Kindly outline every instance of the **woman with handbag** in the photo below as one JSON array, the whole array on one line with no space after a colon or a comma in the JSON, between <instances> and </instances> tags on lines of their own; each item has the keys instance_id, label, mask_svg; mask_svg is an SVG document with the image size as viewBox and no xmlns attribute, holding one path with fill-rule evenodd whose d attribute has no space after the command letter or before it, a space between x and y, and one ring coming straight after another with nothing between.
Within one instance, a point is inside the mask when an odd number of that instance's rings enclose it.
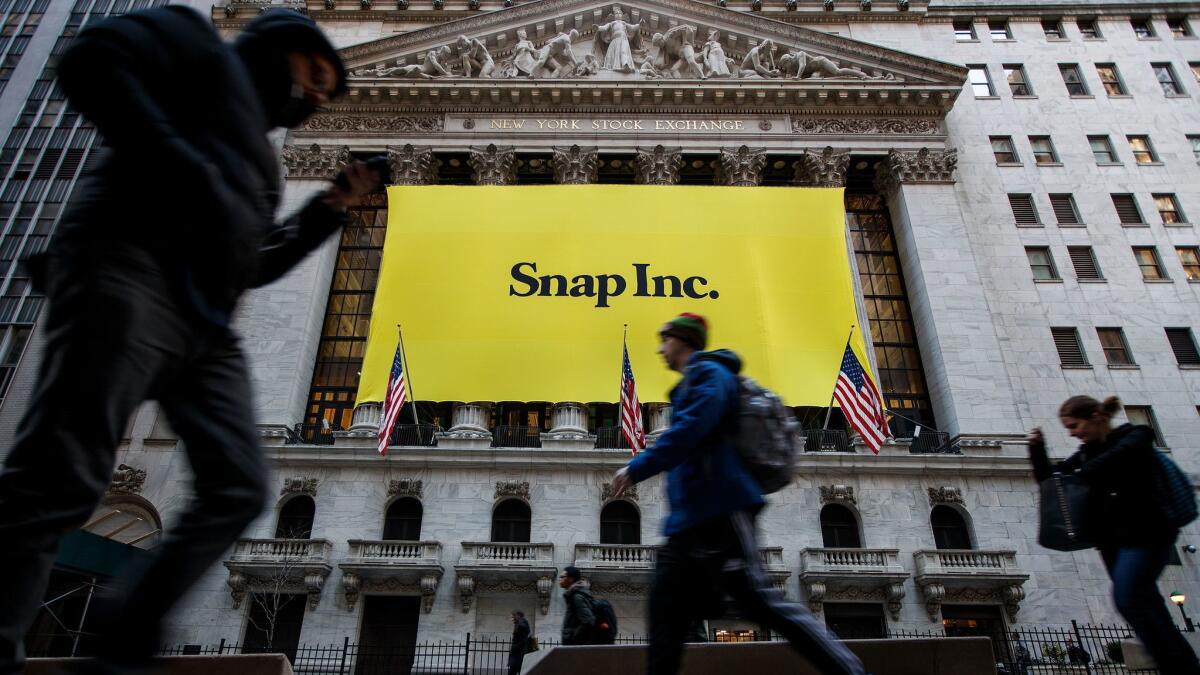
<instances>
[{"instance_id":1,"label":"woman with handbag","mask_svg":"<svg viewBox=\"0 0 1200 675\"><path fill-rule=\"evenodd\" d=\"M1081 440L1080 450L1053 466L1047 456L1043 435L1037 427L1028 436L1030 459L1038 483L1051 479L1054 473L1077 476L1089 486L1086 524L1082 536L1099 550L1113 584L1113 598L1117 608L1155 660L1162 675L1200 675L1200 661L1174 624L1156 583L1169 558L1179 529L1165 517L1160 497L1159 459L1154 444L1154 432L1147 426L1126 424L1113 428L1110 419L1122 408L1116 396L1100 401L1087 396L1073 396L1060 406L1060 421L1072 437Z\"/></svg>"}]
</instances>

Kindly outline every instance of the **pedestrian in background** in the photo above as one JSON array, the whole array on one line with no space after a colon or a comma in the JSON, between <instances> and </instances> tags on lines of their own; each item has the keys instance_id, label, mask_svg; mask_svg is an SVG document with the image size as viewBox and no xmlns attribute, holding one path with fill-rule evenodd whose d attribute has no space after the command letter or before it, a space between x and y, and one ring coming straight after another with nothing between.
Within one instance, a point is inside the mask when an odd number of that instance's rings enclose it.
<instances>
[{"instance_id":1,"label":"pedestrian in background","mask_svg":"<svg viewBox=\"0 0 1200 675\"><path fill-rule=\"evenodd\" d=\"M508 675L519 675L523 663L524 656L529 650L531 629L523 611L515 609L511 613L511 619L514 626L508 659Z\"/></svg>"}]
</instances>

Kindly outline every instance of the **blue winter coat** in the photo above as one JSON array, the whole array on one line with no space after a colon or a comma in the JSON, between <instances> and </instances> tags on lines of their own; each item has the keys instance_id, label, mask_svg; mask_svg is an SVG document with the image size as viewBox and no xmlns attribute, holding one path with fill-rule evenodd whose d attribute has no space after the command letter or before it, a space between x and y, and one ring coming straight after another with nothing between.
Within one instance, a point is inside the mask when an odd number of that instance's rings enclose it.
<instances>
[{"instance_id":1,"label":"blue winter coat","mask_svg":"<svg viewBox=\"0 0 1200 675\"><path fill-rule=\"evenodd\" d=\"M663 533L668 536L682 532L713 518L744 510L756 509L765 503L760 488L743 466L733 443L739 397L737 375L741 368L740 358L730 350L717 350L710 352L697 352L689 359L681 381L671 391L671 425L658 439L652 447L637 455L626 467L633 482L641 482L663 471L667 471L667 489L670 512L663 525Z\"/></svg>"}]
</instances>

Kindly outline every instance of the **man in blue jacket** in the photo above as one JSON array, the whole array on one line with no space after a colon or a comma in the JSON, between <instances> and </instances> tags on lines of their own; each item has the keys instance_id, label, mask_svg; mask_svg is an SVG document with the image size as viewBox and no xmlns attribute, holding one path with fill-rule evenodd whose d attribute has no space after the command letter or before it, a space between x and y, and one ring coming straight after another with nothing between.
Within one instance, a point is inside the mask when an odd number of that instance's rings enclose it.
<instances>
[{"instance_id":1,"label":"man in blue jacket","mask_svg":"<svg viewBox=\"0 0 1200 675\"><path fill-rule=\"evenodd\" d=\"M787 601L764 573L754 529L754 518L765 504L761 490L742 464L734 444L739 396L740 357L728 350L705 351L708 328L703 316L684 312L661 327L659 352L669 367L684 377L671 391L672 423L651 448L639 454L614 475L613 490L618 495L630 486L665 471L670 512L662 530L668 541L658 552L654 587L650 599L650 640L647 675L674 675L679 669L683 645L690 622L706 607L722 601L720 597L704 597L721 589L735 599L756 621L786 637L793 647L825 675L863 675L861 662L801 605Z\"/></svg>"}]
</instances>

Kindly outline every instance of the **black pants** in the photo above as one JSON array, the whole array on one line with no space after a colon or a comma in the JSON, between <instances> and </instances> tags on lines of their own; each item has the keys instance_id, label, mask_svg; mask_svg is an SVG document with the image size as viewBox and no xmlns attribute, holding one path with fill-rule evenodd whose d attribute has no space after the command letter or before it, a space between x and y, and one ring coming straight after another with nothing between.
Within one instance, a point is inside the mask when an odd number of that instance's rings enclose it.
<instances>
[{"instance_id":1,"label":"black pants","mask_svg":"<svg viewBox=\"0 0 1200 675\"><path fill-rule=\"evenodd\" d=\"M783 635L797 651L825 675L863 675L863 668L858 658L827 632L826 626L800 605L787 601L766 575L760 558L752 517L744 512L708 521L683 533L669 537L667 542L658 552L654 586L650 600L650 641L647 675L673 675L678 672L682 654L682 646L692 620L699 617L704 608L720 602L721 598L709 596L724 590L758 623Z\"/></svg>"},{"instance_id":2,"label":"black pants","mask_svg":"<svg viewBox=\"0 0 1200 675\"><path fill-rule=\"evenodd\" d=\"M159 645L159 620L188 588L217 560L264 507L266 493L265 467L252 418L251 395L244 360L234 335L227 329L198 321L168 288L158 262L137 247L109 242L72 259L51 259L45 354L34 395L0 477L0 675L21 672L23 638L39 608L61 537L86 522L109 485L118 442L132 413L145 399L156 399L184 444L194 475L194 496L178 522L140 569L129 569L115 582L115 592L92 606L104 634L96 641L107 661L130 663L143 662Z\"/></svg>"}]
</instances>

